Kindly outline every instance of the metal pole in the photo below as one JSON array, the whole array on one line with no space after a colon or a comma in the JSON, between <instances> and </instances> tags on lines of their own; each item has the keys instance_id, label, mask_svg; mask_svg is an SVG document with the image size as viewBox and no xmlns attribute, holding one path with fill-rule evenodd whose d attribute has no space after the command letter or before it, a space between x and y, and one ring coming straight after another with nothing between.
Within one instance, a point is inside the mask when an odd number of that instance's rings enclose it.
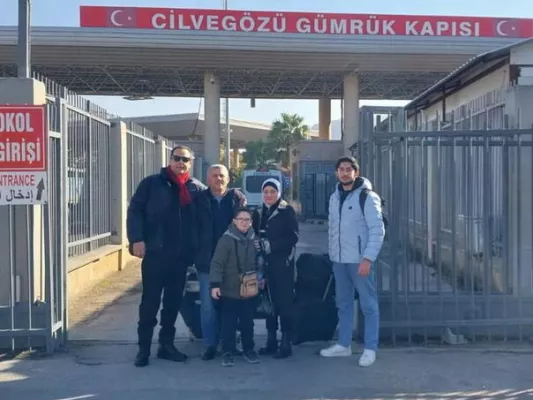
<instances>
[{"instance_id":1,"label":"metal pole","mask_svg":"<svg viewBox=\"0 0 533 400\"><path fill-rule=\"evenodd\" d=\"M225 100L225 108L226 128L225 126L226 132L226 164L228 168L228 170L231 166L231 160L230 153L231 147L230 142L231 130L230 132L229 110L229 100L227 97Z\"/></svg>"},{"instance_id":2,"label":"metal pole","mask_svg":"<svg viewBox=\"0 0 533 400\"><path fill-rule=\"evenodd\" d=\"M31 13L31 0L19 0L18 17L19 15L18 24L18 69L17 73L19 78L30 78L30 43L29 43L31 19L30 17Z\"/></svg>"},{"instance_id":3,"label":"metal pole","mask_svg":"<svg viewBox=\"0 0 533 400\"><path fill-rule=\"evenodd\" d=\"M226 144L226 152L225 157L226 165L228 169L231 168L231 161L230 152L231 148L230 141L231 132L229 116L229 98L225 97L225 116ZM223 9L226 10L228 9L228 2L227 0L223 0Z\"/></svg>"}]
</instances>

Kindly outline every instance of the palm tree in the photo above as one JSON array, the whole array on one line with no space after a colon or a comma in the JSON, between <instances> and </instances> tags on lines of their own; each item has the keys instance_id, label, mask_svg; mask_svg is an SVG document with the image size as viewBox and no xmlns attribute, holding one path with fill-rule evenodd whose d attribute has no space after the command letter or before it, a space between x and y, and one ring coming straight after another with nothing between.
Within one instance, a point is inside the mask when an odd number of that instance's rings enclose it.
<instances>
[{"instance_id":1,"label":"palm tree","mask_svg":"<svg viewBox=\"0 0 533 400\"><path fill-rule=\"evenodd\" d=\"M272 145L278 154L278 159L283 167L288 168L290 161L290 146L300 141L308 139L309 127L302 122L304 122L304 118L296 114L282 113L280 118L273 122L271 129L268 136L268 140Z\"/></svg>"},{"instance_id":2,"label":"palm tree","mask_svg":"<svg viewBox=\"0 0 533 400\"><path fill-rule=\"evenodd\" d=\"M246 166L247 169L253 169L261 167L270 167L275 161L275 157L276 155L271 145L267 142L263 140L258 140L256 141L251 141L246 144L245 151L243 154L243 162Z\"/></svg>"}]
</instances>

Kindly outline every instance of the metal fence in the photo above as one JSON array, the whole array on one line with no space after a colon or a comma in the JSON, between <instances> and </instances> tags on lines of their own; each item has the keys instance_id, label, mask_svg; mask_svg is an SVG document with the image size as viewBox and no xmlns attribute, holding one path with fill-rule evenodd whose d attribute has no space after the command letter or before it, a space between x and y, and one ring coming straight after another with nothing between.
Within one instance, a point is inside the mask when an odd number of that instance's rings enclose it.
<instances>
[{"instance_id":1,"label":"metal fence","mask_svg":"<svg viewBox=\"0 0 533 400\"><path fill-rule=\"evenodd\" d=\"M158 171L161 167L161 160L156 160L156 137L151 132L140 126L128 120L127 125L127 161L128 169L127 186L128 200L132 196L141 180L145 177Z\"/></svg>"},{"instance_id":2,"label":"metal fence","mask_svg":"<svg viewBox=\"0 0 533 400\"><path fill-rule=\"evenodd\" d=\"M49 202L41 207L25 206L5 206L0 209L0 218L8 223L0 227L0 236L2 240L0 246L2 257L8 268L1 268L0 291L0 349L9 349L13 351L20 349L45 348L49 353L66 342L65 272L65 248L62 244L64 233L61 228L61 178L60 169L56 168L54 173L49 173L48 190ZM53 135L50 139L49 167L59 166L61 162L61 139ZM26 226L25 233L21 233L20 226ZM42 242L34 239L42 237Z\"/></svg>"},{"instance_id":3,"label":"metal fence","mask_svg":"<svg viewBox=\"0 0 533 400\"><path fill-rule=\"evenodd\" d=\"M68 238L69 256L80 255L111 243L110 186L110 164L109 139L111 123L105 118L105 111L101 110L87 100L69 97L70 101L65 104L67 114L68 166L68 180L69 196L68 200L69 232Z\"/></svg>"},{"instance_id":4,"label":"metal fence","mask_svg":"<svg viewBox=\"0 0 533 400\"><path fill-rule=\"evenodd\" d=\"M48 204L43 207L44 211L43 215L44 219L43 227L45 266L44 283L40 292L45 294L45 302L51 310L47 312L50 329L47 339L47 347L50 352L52 347L62 346L67 339L67 324L68 320L66 290L67 290L66 267L68 252L66 242L68 235L67 215L63 207L67 199L66 190L68 183L66 171L67 161L67 144L62 138L59 132L50 131L48 180L49 192ZM50 242L50 247L45 245Z\"/></svg>"},{"instance_id":5,"label":"metal fence","mask_svg":"<svg viewBox=\"0 0 533 400\"><path fill-rule=\"evenodd\" d=\"M0 226L0 252L5 262L0 269L0 349L26 349L45 347L50 352L67 342L66 278L68 258L81 255L111 243L111 168L110 139L112 123L118 120L114 115L42 76L33 76L45 84L47 95L47 118L49 130L48 203L42 206L6 206L0 208L0 220L8 222ZM161 166L157 164L154 136L148 131L130 123L127 128L128 152L128 187L129 195L142 178ZM16 229L25 225L26 230Z\"/></svg>"},{"instance_id":6,"label":"metal fence","mask_svg":"<svg viewBox=\"0 0 533 400\"><path fill-rule=\"evenodd\" d=\"M45 84L48 101L49 128L60 133L67 145L66 186L66 204L68 231L67 237L69 257L81 255L111 243L110 166L109 139L112 115L102 108L50 80L35 73L34 77Z\"/></svg>"},{"instance_id":7,"label":"metal fence","mask_svg":"<svg viewBox=\"0 0 533 400\"><path fill-rule=\"evenodd\" d=\"M533 224L531 216L533 197L532 161L533 157L533 130L503 129L504 120L502 106L493 106L475 115L471 107L468 114L453 113L448 116L446 130L410 132L369 132L358 145L362 173L371 179L377 192L387 201L386 212L389 221L388 238L377 264L377 281L380 294L382 340L417 342L443 341L449 343L502 339L523 339L533 333ZM453 130L470 126L476 130ZM479 130L497 126L501 129Z\"/></svg>"},{"instance_id":8,"label":"metal fence","mask_svg":"<svg viewBox=\"0 0 533 400\"><path fill-rule=\"evenodd\" d=\"M45 348L49 352L65 343L67 314L66 301L66 223L64 207L66 194L65 185L66 147L60 132L62 117L60 108L56 108L56 100L48 99L48 118L50 134L48 153L48 202L42 206L8 206L0 207L0 220L6 222L0 226L0 252L3 261L0 270L0 349L16 350L20 349Z\"/></svg>"},{"instance_id":9,"label":"metal fence","mask_svg":"<svg viewBox=\"0 0 533 400\"><path fill-rule=\"evenodd\" d=\"M109 144L112 122L120 119L88 100L41 76L35 74L35 78L45 83L48 97L48 117L50 129L60 133L66 140L68 148L67 157L67 181L65 190L68 194L66 202L68 229L68 257L79 256L107 245L111 244L111 157ZM155 146L155 136L149 131L131 122L127 122L127 131L127 186L129 199L140 180L158 169Z\"/></svg>"}]
</instances>

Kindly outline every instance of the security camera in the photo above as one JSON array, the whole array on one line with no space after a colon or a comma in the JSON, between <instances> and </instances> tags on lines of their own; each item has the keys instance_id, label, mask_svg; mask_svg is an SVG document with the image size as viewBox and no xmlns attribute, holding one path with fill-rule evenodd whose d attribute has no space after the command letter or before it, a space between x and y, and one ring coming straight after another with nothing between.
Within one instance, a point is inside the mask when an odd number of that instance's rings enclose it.
<instances>
[{"instance_id":1,"label":"security camera","mask_svg":"<svg viewBox=\"0 0 533 400\"><path fill-rule=\"evenodd\" d=\"M210 78L210 82L211 84L215 84L216 83L216 79L214 75L211 75Z\"/></svg>"}]
</instances>

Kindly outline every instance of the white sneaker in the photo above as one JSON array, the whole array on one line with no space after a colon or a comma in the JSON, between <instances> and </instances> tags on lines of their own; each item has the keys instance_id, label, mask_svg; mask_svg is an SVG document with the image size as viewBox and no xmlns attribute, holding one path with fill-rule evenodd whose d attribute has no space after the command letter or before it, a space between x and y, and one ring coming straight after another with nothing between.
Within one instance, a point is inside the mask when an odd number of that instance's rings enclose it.
<instances>
[{"instance_id":1,"label":"white sneaker","mask_svg":"<svg viewBox=\"0 0 533 400\"><path fill-rule=\"evenodd\" d=\"M345 347L338 344L336 344L328 348L320 350L320 355L324 357L336 357L351 356L352 352L351 347Z\"/></svg>"},{"instance_id":2,"label":"white sneaker","mask_svg":"<svg viewBox=\"0 0 533 400\"><path fill-rule=\"evenodd\" d=\"M368 367L375 363L376 357L376 352L373 350L365 349L359 359L359 366L364 367Z\"/></svg>"}]
</instances>

